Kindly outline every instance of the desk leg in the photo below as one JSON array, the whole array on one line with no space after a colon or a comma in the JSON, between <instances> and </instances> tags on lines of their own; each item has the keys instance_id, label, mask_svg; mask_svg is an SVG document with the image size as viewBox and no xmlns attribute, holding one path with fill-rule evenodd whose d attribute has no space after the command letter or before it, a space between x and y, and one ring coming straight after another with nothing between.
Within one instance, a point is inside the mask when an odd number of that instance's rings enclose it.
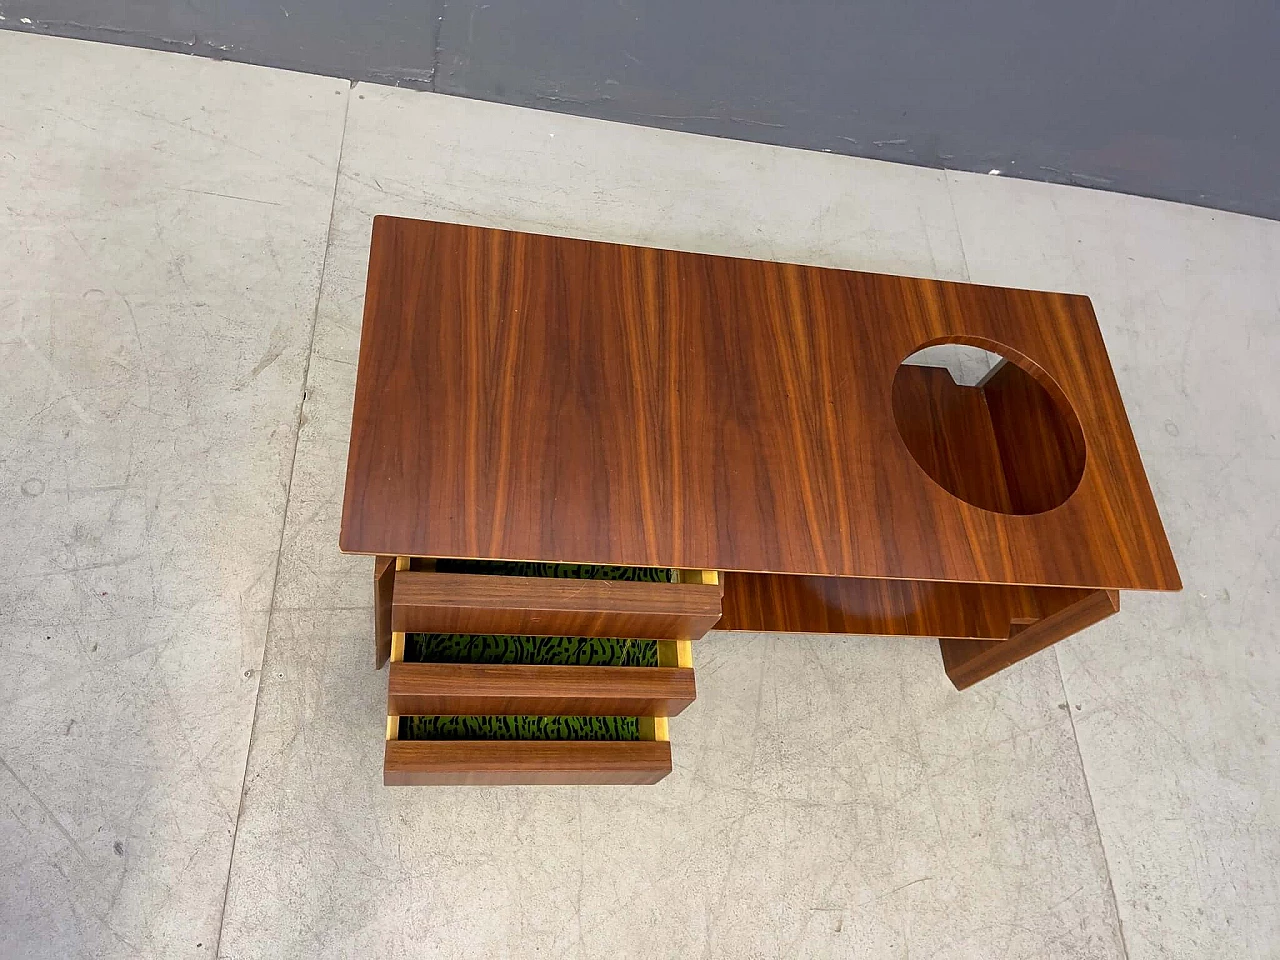
<instances>
[{"instance_id":1,"label":"desk leg","mask_svg":"<svg viewBox=\"0 0 1280 960\"><path fill-rule=\"evenodd\" d=\"M1119 611L1119 591L1097 590L1050 616L1027 625L1015 625L1011 638L1004 640L980 640L941 638L940 645L945 671L957 689L962 690Z\"/></svg>"},{"instance_id":2,"label":"desk leg","mask_svg":"<svg viewBox=\"0 0 1280 960\"><path fill-rule=\"evenodd\" d=\"M375 655L375 669L381 669L390 657L392 641L392 603L396 558L389 556L376 556L373 575Z\"/></svg>"}]
</instances>

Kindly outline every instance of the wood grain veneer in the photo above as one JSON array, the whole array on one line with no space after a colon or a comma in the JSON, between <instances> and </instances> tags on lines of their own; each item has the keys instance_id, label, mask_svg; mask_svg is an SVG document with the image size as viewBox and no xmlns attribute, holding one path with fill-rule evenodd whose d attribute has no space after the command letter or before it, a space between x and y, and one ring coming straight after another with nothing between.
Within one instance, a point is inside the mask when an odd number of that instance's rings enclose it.
<instances>
[{"instance_id":1,"label":"wood grain veneer","mask_svg":"<svg viewBox=\"0 0 1280 960\"><path fill-rule=\"evenodd\" d=\"M894 377L892 401L900 437L924 472L942 487L966 502L990 510L1013 513L999 448L982 389L957 386L946 369L903 365Z\"/></svg>"},{"instance_id":2,"label":"wood grain veneer","mask_svg":"<svg viewBox=\"0 0 1280 960\"><path fill-rule=\"evenodd\" d=\"M1180 583L1088 298L676 252L379 216L373 235L340 544L349 552L665 566L799 574L1103 588L1177 589ZM892 385L900 361L921 347L947 340L994 348L1056 391L1075 413L1086 455L1078 485L1063 506L1019 517L972 506L941 488L912 458L893 418Z\"/></svg>"},{"instance_id":3,"label":"wood grain veneer","mask_svg":"<svg viewBox=\"0 0 1280 960\"><path fill-rule=\"evenodd\" d=\"M1087 457L1083 433L1072 415L1061 415L1052 394L1013 364L1004 364L981 388L1001 458L1010 506L1016 514L1034 514L1053 509L1070 497L1081 477Z\"/></svg>"},{"instance_id":4,"label":"wood grain veneer","mask_svg":"<svg viewBox=\"0 0 1280 960\"><path fill-rule=\"evenodd\" d=\"M396 573L391 618L394 631L421 632L670 639L697 639L720 619L722 587L718 584L593 580L436 573L423 570Z\"/></svg>"},{"instance_id":5,"label":"wood grain veneer","mask_svg":"<svg viewBox=\"0 0 1280 960\"><path fill-rule=\"evenodd\" d=\"M676 667L560 666L505 664L448 664L400 662L391 664L388 692L388 715L433 715L636 716L674 716L695 700L694 670Z\"/></svg>"},{"instance_id":6,"label":"wood grain veneer","mask_svg":"<svg viewBox=\"0 0 1280 960\"><path fill-rule=\"evenodd\" d=\"M671 744L665 740L607 741L411 741L386 740L384 760L384 784L390 786L406 785L559 784L653 784L671 772Z\"/></svg>"},{"instance_id":7,"label":"wood grain veneer","mask_svg":"<svg viewBox=\"0 0 1280 960\"><path fill-rule=\"evenodd\" d=\"M1074 633L1105 619L1119 610L1119 596L1116 591L1098 590L1089 592L1079 600L1035 623L1019 627L1010 639L1000 641L942 638L940 642L944 668L957 689L964 689Z\"/></svg>"},{"instance_id":8,"label":"wood grain veneer","mask_svg":"<svg viewBox=\"0 0 1280 960\"><path fill-rule=\"evenodd\" d=\"M1044 619L1092 595L1097 591L1068 588L884 580L729 573L724 574L723 617L717 629L780 632L830 633L1005 640L1024 625Z\"/></svg>"},{"instance_id":9,"label":"wood grain veneer","mask_svg":"<svg viewBox=\"0 0 1280 960\"><path fill-rule=\"evenodd\" d=\"M378 556L375 560L373 576L374 588L375 669L381 669L391 656L392 642L392 598L396 564L393 556Z\"/></svg>"}]
</instances>

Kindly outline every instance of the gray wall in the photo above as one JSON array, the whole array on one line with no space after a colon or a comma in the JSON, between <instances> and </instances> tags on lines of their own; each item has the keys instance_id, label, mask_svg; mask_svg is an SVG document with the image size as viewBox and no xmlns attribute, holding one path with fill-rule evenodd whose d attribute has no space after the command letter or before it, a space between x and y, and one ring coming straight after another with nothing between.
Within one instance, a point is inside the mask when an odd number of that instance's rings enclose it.
<instances>
[{"instance_id":1,"label":"gray wall","mask_svg":"<svg viewBox=\"0 0 1280 960\"><path fill-rule=\"evenodd\" d=\"M927 165L1086 185L1280 218L1280 4L1275 0L1076 0L857 0L850 2L731 0L486 0L0 0L1 26L191 52L667 128Z\"/></svg>"}]
</instances>

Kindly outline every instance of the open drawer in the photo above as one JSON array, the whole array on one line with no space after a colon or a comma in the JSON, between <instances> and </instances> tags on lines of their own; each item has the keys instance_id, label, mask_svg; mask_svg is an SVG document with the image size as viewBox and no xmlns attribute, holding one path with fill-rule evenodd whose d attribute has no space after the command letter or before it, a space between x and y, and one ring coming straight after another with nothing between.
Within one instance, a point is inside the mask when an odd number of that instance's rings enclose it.
<instances>
[{"instance_id":1,"label":"open drawer","mask_svg":"<svg viewBox=\"0 0 1280 960\"><path fill-rule=\"evenodd\" d=\"M721 591L716 573L705 571L654 571L632 568L569 568L569 575L512 575L497 563L478 573L455 568L469 562L401 560L376 567L378 635L387 634L386 652L390 660L384 778L387 785L478 784L644 784L657 782L672 769L667 720L696 699L691 637L699 637L719 619ZM634 579L605 580L604 575L630 576Z\"/></svg>"},{"instance_id":2,"label":"open drawer","mask_svg":"<svg viewBox=\"0 0 1280 960\"><path fill-rule=\"evenodd\" d=\"M514 665L490 666L477 686L457 690L455 681L477 672L440 669L459 665L393 663L388 701L388 718L384 765L384 785L513 784L651 784L663 779L672 769L667 716L654 714L669 707L682 710L693 698L692 667L570 667ZM602 682L613 669L656 674L648 689L632 677L613 688ZM548 696L548 685L532 686L538 672L559 671L559 688L569 696ZM649 710L650 714L622 714L620 710ZM396 715L396 710L411 710L412 714ZM493 690L505 681L507 690ZM440 677L452 674L443 685Z\"/></svg>"},{"instance_id":3,"label":"open drawer","mask_svg":"<svg viewBox=\"0 0 1280 960\"><path fill-rule=\"evenodd\" d=\"M388 693L388 714L400 716L477 715L664 717L677 715L696 698L692 667L595 666L587 665L392 662L390 666Z\"/></svg>"},{"instance_id":4,"label":"open drawer","mask_svg":"<svg viewBox=\"0 0 1280 960\"><path fill-rule=\"evenodd\" d=\"M408 633L662 639L683 640L700 638L720 620L723 591L715 571L617 568L490 561L437 560L379 557L375 566L377 667L390 657L393 634ZM652 579L609 579L610 575L639 576Z\"/></svg>"},{"instance_id":5,"label":"open drawer","mask_svg":"<svg viewBox=\"0 0 1280 960\"><path fill-rule=\"evenodd\" d=\"M392 631L421 632L686 639L703 635L720 618L720 590L718 585L673 583L624 582L442 573L408 570L397 574L393 597Z\"/></svg>"},{"instance_id":6,"label":"open drawer","mask_svg":"<svg viewBox=\"0 0 1280 960\"><path fill-rule=\"evenodd\" d=\"M656 739L624 742L580 741L387 741L384 768L385 786L552 784L653 784L664 778L671 770L671 750L669 741Z\"/></svg>"}]
</instances>

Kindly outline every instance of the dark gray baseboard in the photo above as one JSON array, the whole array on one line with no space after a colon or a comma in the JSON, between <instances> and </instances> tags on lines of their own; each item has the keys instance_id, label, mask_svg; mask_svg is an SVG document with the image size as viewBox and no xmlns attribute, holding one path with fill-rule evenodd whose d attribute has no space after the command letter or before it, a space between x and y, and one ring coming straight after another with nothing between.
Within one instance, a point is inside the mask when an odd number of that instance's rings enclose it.
<instances>
[{"instance_id":1,"label":"dark gray baseboard","mask_svg":"<svg viewBox=\"0 0 1280 960\"><path fill-rule=\"evenodd\" d=\"M652 126L935 167L1082 185L1280 219L1280 5L1271 0L1046 3L1033 0L795 2L516 0L365 0L0 0L1 27L179 51Z\"/></svg>"}]
</instances>

